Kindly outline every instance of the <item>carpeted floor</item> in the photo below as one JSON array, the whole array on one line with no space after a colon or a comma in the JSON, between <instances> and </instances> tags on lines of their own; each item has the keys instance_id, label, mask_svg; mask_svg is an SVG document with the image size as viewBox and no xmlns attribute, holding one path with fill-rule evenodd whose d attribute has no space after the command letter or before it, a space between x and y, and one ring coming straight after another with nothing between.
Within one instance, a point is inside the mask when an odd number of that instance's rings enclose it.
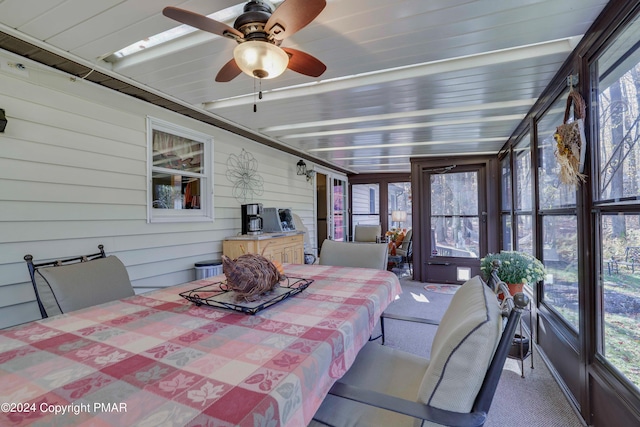
<instances>
[{"instance_id":1,"label":"carpeted floor","mask_svg":"<svg viewBox=\"0 0 640 427\"><path fill-rule=\"evenodd\" d=\"M520 364L519 360L507 359L485 427L507 426L512 427L583 427L584 425L552 376L534 347L534 370L529 359L524 362L524 371L525 379L521 377ZM404 293L386 310L389 312L440 320L453 295L438 288L425 289L425 284L403 277L401 281ZM389 320L385 322L386 345L429 358L430 345L436 330L435 326Z\"/></svg>"}]
</instances>

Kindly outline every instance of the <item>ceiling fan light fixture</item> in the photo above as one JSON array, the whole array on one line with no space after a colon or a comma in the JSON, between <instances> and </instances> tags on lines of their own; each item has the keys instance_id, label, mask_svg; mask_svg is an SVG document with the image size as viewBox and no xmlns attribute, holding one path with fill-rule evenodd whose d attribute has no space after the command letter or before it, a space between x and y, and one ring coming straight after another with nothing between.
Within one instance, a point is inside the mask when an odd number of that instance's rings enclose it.
<instances>
[{"instance_id":1,"label":"ceiling fan light fixture","mask_svg":"<svg viewBox=\"0 0 640 427\"><path fill-rule=\"evenodd\" d=\"M238 66L243 72L252 77L262 79L269 79L277 77L285 71L289 62L289 57L285 51L279 47L267 41L247 41L237 45L234 50L234 58Z\"/></svg>"}]
</instances>

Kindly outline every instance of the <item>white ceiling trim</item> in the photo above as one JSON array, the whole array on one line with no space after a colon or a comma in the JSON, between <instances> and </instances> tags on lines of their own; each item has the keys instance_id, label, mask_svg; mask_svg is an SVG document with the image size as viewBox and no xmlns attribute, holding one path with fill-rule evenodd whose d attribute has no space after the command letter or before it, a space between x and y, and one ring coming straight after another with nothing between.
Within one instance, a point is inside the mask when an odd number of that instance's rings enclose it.
<instances>
[{"instance_id":1,"label":"white ceiling trim","mask_svg":"<svg viewBox=\"0 0 640 427\"><path fill-rule=\"evenodd\" d=\"M404 158L412 156L409 154L403 154L401 155L391 155L369 156L364 156L350 157L336 158L332 158L332 160L341 161L353 160L364 159L387 159Z\"/></svg>"},{"instance_id":2,"label":"white ceiling trim","mask_svg":"<svg viewBox=\"0 0 640 427\"><path fill-rule=\"evenodd\" d=\"M395 170L385 169L385 172L407 172L406 166L410 166L410 163L402 162L404 163L390 163L368 164L350 164L345 167L355 170L379 169L382 167L403 167L405 168ZM448 153L427 154L421 155L412 155L407 157L416 158L422 158L460 156L461 152L450 152ZM469 152L463 153L467 155L473 154L475 156L486 156L495 155L498 151L486 151L484 152L475 152L471 153Z\"/></svg>"},{"instance_id":3,"label":"white ceiling trim","mask_svg":"<svg viewBox=\"0 0 640 427\"><path fill-rule=\"evenodd\" d=\"M437 121L425 123L412 123L353 129L342 129L286 135L279 138L284 139L293 139L312 138L324 136L340 135L373 132L422 128L427 128L441 126L446 126L466 124L507 121L522 121L527 114L515 114L513 115L494 116L479 118L442 121Z\"/></svg>"},{"instance_id":4,"label":"white ceiling trim","mask_svg":"<svg viewBox=\"0 0 640 427\"><path fill-rule=\"evenodd\" d=\"M344 90L365 86L387 83L394 81L475 68L557 54L571 52L583 36L579 35L561 39L509 48L418 64L399 67L332 79L322 80L304 84L264 91L262 102L290 99L296 97L316 95L333 91ZM251 93L234 97L203 103L203 109L210 111L217 109L253 104L255 100L255 94Z\"/></svg>"},{"instance_id":5,"label":"white ceiling trim","mask_svg":"<svg viewBox=\"0 0 640 427\"><path fill-rule=\"evenodd\" d=\"M405 162L401 163L381 163L370 165L364 165L352 164L348 166L352 167L356 169L361 169L374 167L393 166L397 167L402 166L410 166L410 162Z\"/></svg>"},{"instance_id":6,"label":"white ceiling trim","mask_svg":"<svg viewBox=\"0 0 640 427\"><path fill-rule=\"evenodd\" d=\"M395 143L387 144L364 145L354 146L327 147L319 148L311 148L306 151L310 152L326 152L351 150L370 149L389 148L408 147L441 145L455 143L471 143L494 142L498 142L505 141L507 137L494 137L490 138L461 139L453 140L430 141L416 142Z\"/></svg>"},{"instance_id":7,"label":"white ceiling trim","mask_svg":"<svg viewBox=\"0 0 640 427\"><path fill-rule=\"evenodd\" d=\"M529 107L533 106L537 99L530 99L467 105L455 107L439 108L404 112L352 117L337 119L317 121L265 127L261 129L261 131L278 135L277 132L288 131L315 127L341 125L371 121L402 119L442 114L469 112L470 111L484 111L488 110L506 108Z\"/></svg>"}]
</instances>

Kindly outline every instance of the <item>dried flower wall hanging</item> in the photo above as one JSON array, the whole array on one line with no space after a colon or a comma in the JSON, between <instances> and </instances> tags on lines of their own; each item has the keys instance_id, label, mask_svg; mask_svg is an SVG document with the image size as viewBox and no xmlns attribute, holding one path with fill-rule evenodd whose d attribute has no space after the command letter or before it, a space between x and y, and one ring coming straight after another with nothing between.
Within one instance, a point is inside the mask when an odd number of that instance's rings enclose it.
<instances>
[{"instance_id":1,"label":"dried flower wall hanging","mask_svg":"<svg viewBox=\"0 0 640 427\"><path fill-rule=\"evenodd\" d=\"M554 135L557 145L555 153L556 158L560 167L559 178L562 183L573 186L585 181L586 177L583 173L586 146L586 142L584 130L584 121L586 110L586 105L584 100L577 91L571 89L567 101L563 123L562 125L558 126ZM569 122L569 119L572 103L573 107L574 117L573 121Z\"/></svg>"}]
</instances>

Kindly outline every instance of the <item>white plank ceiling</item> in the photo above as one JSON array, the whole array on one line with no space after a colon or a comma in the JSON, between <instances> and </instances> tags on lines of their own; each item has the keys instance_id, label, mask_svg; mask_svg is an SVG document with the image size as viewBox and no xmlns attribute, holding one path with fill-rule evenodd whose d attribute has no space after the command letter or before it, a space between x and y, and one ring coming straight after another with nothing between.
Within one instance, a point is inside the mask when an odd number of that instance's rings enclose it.
<instances>
[{"instance_id":1,"label":"white plank ceiling","mask_svg":"<svg viewBox=\"0 0 640 427\"><path fill-rule=\"evenodd\" d=\"M0 0L0 31L71 60L187 104L209 116L220 117L269 140L354 173L409 171L409 157L498 152L607 2L603 0L327 0L327 6L312 23L284 41L282 46L303 50L327 64L327 72L315 79L287 70L281 77L261 82L263 97L254 113L255 80L243 74L226 84L213 81L219 69L231 58L235 42L200 30L114 62L103 59L124 47L179 25L161 14L164 6L174 6L207 15L237 4L237 0Z\"/></svg>"}]
</instances>

